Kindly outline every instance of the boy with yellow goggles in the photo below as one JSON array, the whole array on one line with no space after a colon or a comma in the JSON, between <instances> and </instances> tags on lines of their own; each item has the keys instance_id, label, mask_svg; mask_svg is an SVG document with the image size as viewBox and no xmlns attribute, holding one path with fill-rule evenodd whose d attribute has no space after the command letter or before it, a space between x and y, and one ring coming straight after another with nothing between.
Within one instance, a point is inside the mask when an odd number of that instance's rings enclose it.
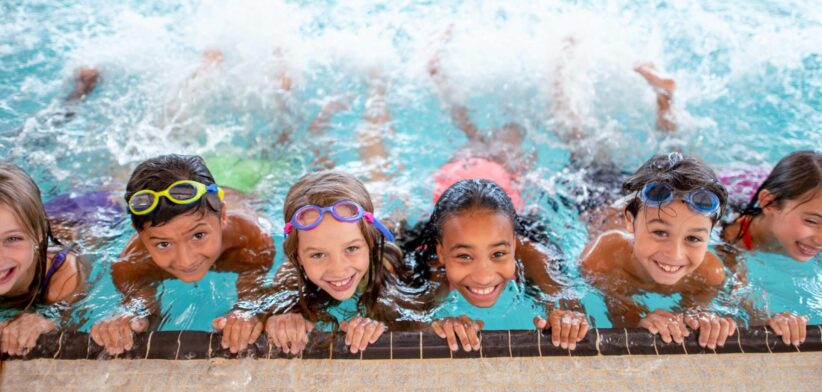
<instances>
[{"instance_id":1,"label":"boy with yellow goggles","mask_svg":"<svg viewBox=\"0 0 822 392\"><path fill-rule=\"evenodd\" d=\"M207 193L217 193L220 201L224 199L224 190L215 184L205 185L199 182L190 180L182 180L173 183L167 189L158 192L148 189L137 192L128 200L129 209L133 215L144 215L153 211L159 203L160 197L164 197L168 200L176 204L188 204L193 203L199 200Z\"/></svg>"},{"instance_id":2,"label":"boy with yellow goggles","mask_svg":"<svg viewBox=\"0 0 822 392\"><path fill-rule=\"evenodd\" d=\"M201 156L170 154L147 159L135 168L126 186L124 197L129 206L131 222L135 232L126 244L117 261L111 263L111 278L118 291L123 294L122 308L109 318L97 322L91 329L91 337L98 344L104 347L109 355L116 355L134 348L134 335L144 333L162 324L168 315L162 312L161 302L173 298L158 296L158 285L167 280L176 280L186 283L193 283L206 279L209 271L237 273L236 295L212 284L214 298L224 297L226 306L197 310L199 316L212 318L213 331L221 333L221 346L235 354L258 340L269 312L265 292L261 288L273 263L275 248L265 216L254 210L247 196L228 187L219 187ZM164 196L169 202L159 202Z\"/></svg>"}]
</instances>

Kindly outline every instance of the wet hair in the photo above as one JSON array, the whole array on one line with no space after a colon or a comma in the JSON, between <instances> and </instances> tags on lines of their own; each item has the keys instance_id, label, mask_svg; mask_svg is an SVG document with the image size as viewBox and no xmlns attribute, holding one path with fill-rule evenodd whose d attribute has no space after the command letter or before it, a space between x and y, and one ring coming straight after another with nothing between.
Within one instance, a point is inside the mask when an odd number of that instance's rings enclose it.
<instances>
[{"instance_id":1,"label":"wet hair","mask_svg":"<svg viewBox=\"0 0 822 392\"><path fill-rule=\"evenodd\" d=\"M124 198L127 203L136 192L148 189L159 192L165 190L173 183L182 180L192 180L207 185L214 184L215 182L202 157L194 155L184 155L170 154L149 159L139 164L133 172L127 184ZM159 198L157 207L149 213L144 215L138 215L130 214L133 225L137 231L142 231L147 224L151 226L160 226L168 222L177 216L199 212L202 216L208 212L220 214L221 210L221 203L216 193L206 193L203 197L195 202L187 204L176 204L163 197Z\"/></svg>"},{"instance_id":2,"label":"wet hair","mask_svg":"<svg viewBox=\"0 0 822 392\"><path fill-rule=\"evenodd\" d=\"M328 206L340 200L351 200L361 205L366 212L374 212L373 202L363 183L348 174L332 171L322 171L304 175L290 188L286 196L283 210L286 223L290 221L297 210L307 205ZM394 282L393 274L386 267L386 262L400 276L406 276L402 252L398 246L386 241L381 232L373 225L362 219L356 223L361 231L369 248L369 267L365 290L358 300L357 307L366 314L374 314L377 303L384 291L387 283ZM325 310L330 306L338 302L307 278L299 262L299 230L294 230L283 240L283 248L287 261L292 263L298 271L298 305L304 317L313 322L321 321L335 324L335 320Z\"/></svg>"},{"instance_id":3,"label":"wet hair","mask_svg":"<svg viewBox=\"0 0 822 392\"><path fill-rule=\"evenodd\" d=\"M52 235L44 206L42 202L40 190L32 178L23 170L15 164L8 162L0 162L0 203L10 209L27 235L33 242L34 262L33 260L34 276L25 294L14 297L5 297L0 300L0 307L7 308L21 308L26 309L36 303L43 302L45 295L42 285L45 278L49 241L60 244Z\"/></svg>"},{"instance_id":4,"label":"wet hair","mask_svg":"<svg viewBox=\"0 0 822 392\"><path fill-rule=\"evenodd\" d=\"M709 217L714 225L724 213L727 207L728 193L726 189L719 181L712 169L705 164L691 157L686 157L679 153L675 152L666 154L657 154L644 163L635 173L624 181L622 187L624 192L635 195L624 209L635 218L642 204L639 194L645 185L652 182L656 182L669 186L677 192L687 193L695 190L702 189L712 192L718 197L720 204L720 209Z\"/></svg>"},{"instance_id":5,"label":"wet hair","mask_svg":"<svg viewBox=\"0 0 822 392\"><path fill-rule=\"evenodd\" d=\"M416 232L414 237L403 244L403 249L415 259L416 264L414 270L415 274L413 284L417 286L425 283L430 279L431 269L437 260L436 246L441 243L443 236L443 226L447 220L466 212L481 211L496 212L508 217L511 221L515 236L524 236L543 244L549 243L544 226L536 219L520 217L516 212L511 199L504 189L494 182L486 179L465 179L454 184L445 190L437 202L431 215L427 221L421 224L420 228L412 231Z\"/></svg>"},{"instance_id":6,"label":"wet hair","mask_svg":"<svg viewBox=\"0 0 822 392\"><path fill-rule=\"evenodd\" d=\"M770 204L774 204L780 208L785 200L803 200L803 203L812 200L815 195L822 191L822 151L803 150L794 152L781 159L758 189L750 201L741 212L739 216L748 216L752 218L762 213L762 208L767 206L760 206L758 201L761 191L766 190L774 196ZM745 226L746 231L740 230L737 240L743 238L749 226Z\"/></svg>"}]
</instances>

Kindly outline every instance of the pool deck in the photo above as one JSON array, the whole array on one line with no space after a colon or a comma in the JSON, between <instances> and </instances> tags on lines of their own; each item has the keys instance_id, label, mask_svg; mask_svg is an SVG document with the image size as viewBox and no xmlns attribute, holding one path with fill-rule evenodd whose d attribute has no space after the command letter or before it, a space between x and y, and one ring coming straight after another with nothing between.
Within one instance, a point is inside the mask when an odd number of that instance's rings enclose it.
<instances>
[{"instance_id":1,"label":"pool deck","mask_svg":"<svg viewBox=\"0 0 822 392\"><path fill-rule=\"evenodd\" d=\"M250 348L234 355L220 347L220 334L197 331L165 331L136 335L134 349L116 357L109 356L84 332L61 332L41 336L37 347L22 357L3 356L0 365L0 391L54 390L66 391L89 390L240 390L260 388L264 390L326 390L330 387L357 390L451 390L462 387L483 390L631 390L693 390L699 388L755 390L818 390L822 379L822 326L808 326L806 342L798 348L785 344L767 327L742 328L720 348L712 350L700 348L694 333L681 344L666 344L643 329L592 329L574 352L553 347L547 332L532 330L482 331L480 352L450 352L444 340L429 332L394 332L385 334L364 352L352 355L344 344L343 336L314 331L304 352L296 357L282 354L262 337Z\"/></svg>"},{"instance_id":2,"label":"pool deck","mask_svg":"<svg viewBox=\"0 0 822 392\"><path fill-rule=\"evenodd\" d=\"M816 391L822 381L822 352L806 353L649 356L644 355L618 356L406 360L365 360L361 361L315 360L305 361L281 359L265 360L233 360L219 359L180 361L158 360L117 360L107 361L85 360L66 361L42 359L27 361L5 361L3 365L0 387L2 391L57 390L62 392L96 390L139 391L174 390L264 390L268 391L363 390L403 391L407 390L450 391L457 389L505 391L558 390L658 391L663 390L721 390Z\"/></svg>"}]
</instances>

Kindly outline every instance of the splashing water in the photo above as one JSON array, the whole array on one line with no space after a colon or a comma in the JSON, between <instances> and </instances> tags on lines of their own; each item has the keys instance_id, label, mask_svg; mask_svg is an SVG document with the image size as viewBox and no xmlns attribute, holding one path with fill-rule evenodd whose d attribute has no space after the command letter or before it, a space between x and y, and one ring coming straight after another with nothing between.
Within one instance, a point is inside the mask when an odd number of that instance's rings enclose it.
<instances>
[{"instance_id":1,"label":"splashing water","mask_svg":"<svg viewBox=\"0 0 822 392\"><path fill-rule=\"evenodd\" d=\"M366 107L369 75L378 69L386 81L386 102L395 134L385 140L392 167L390 182L369 187L380 200L378 214L405 213L411 222L422 219L431 209L432 173L466 141L444 110L426 69L434 48L450 25L452 35L440 60L457 100L467 105L481 130L515 121L526 129L526 149L538 157L524 177L524 198L549 221L552 233L570 260L562 271L578 277L575 261L588 238L572 207L550 202L568 193L561 184L580 180L576 171L567 169L572 149L585 151L593 162L607 160L630 172L655 152L673 149L699 156L717 168L733 164L769 165L793 150L822 147L821 59L817 36L822 36L822 11L812 2L671 1L650 3L613 1L480 3L455 1L446 4L405 1L378 2L218 1L185 1L172 5L161 1L89 2L12 1L0 5L0 155L21 165L40 183L46 199L75 188L104 186L120 190L134 164L153 155L172 152L219 156L234 155L281 164L253 187L261 210L278 223L287 187L312 165L318 148L342 169L364 177L373 167L359 159L357 130ZM162 285L166 328L209 328L211 318L226 311L236 298L232 275L212 273L198 288L176 282ZM811 314L811 323L822 323L819 263L773 271L773 281L760 282L786 294L786 301L769 288L770 305ZM126 223L104 230L102 237L114 239L91 248L93 285L85 307L91 321L105 316L119 304L107 268L132 232ZM654 130L654 93L631 68L641 61L653 61L676 79L675 110L680 128L672 135ZM493 328L526 328L539 308L517 287L510 286L496 307L478 314ZM79 66L93 66L101 72L100 85L85 101L67 107L59 102L69 92L73 72ZM567 93L568 104L579 118L586 140L571 145L563 140L563 126L553 109L558 85ZM329 99L347 100L349 108L334 117L321 137L308 136L308 126ZM600 326L607 326L600 297L581 282L571 290L588 294L586 305ZM457 297L441 306L449 312L477 312ZM571 37L576 44L572 57L565 55L562 46ZM210 59L202 53L219 49L223 60ZM275 144L282 132L291 132L288 143ZM764 256L769 264L784 262L778 257ZM54 120L67 111L73 114L63 122ZM281 234L273 230L280 248Z\"/></svg>"}]
</instances>

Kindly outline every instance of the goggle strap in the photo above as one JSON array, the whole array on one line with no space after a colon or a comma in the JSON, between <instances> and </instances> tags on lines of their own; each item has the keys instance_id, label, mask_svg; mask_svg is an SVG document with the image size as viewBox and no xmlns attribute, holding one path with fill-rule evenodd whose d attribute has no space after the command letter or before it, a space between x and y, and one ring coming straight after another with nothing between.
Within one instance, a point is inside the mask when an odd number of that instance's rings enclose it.
<instances>
[{"instance_id":1,"label":"goggle strap","mask_svg":"<svg viewBox=\"0 0 822 392\"><path fill-rule=\"evenodd\" d=\"M285 224L283 228L284 232L284 236L285 234L287 236L293 229L293 225L290 223L292 222L289 222Z\"/></svg>"},{"instance_id":2,"label":"goggle strap","mask_svg":"<svg viewBox=\"0 0 822 392\"><path fill-rule=\"evenodd\" d=\"M395 241L393 234L378 220L373 218L373 215L371 215L371 219L373 220L369 223L371 223L383 234L388 241L393 242Z\"/></svg>"}]
</instances>

